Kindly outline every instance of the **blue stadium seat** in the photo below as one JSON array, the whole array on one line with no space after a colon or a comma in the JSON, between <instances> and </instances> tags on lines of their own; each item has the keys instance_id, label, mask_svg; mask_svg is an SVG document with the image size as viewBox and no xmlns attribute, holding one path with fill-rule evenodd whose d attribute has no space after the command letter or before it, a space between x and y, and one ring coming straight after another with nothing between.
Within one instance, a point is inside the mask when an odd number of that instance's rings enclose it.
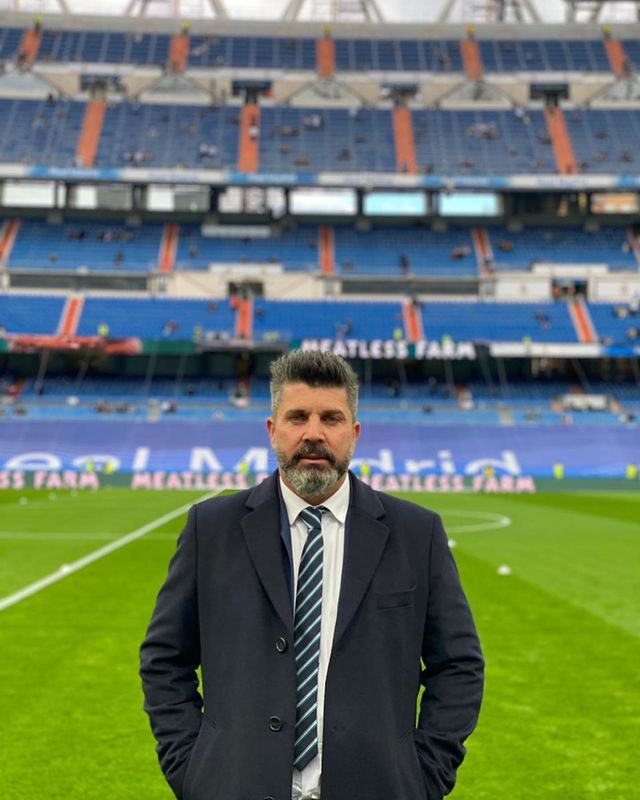
<instances>
[{"instance_id":1,"label":"blue stadium seat","mask_svg":"<svg viewBox=\"0 0 640 800\"><path fill-rule=\"evenodd\" d=\"M211 264L281 264L286 271L319 271L318 242L318 228L314 226L302 226L291 231L286 231L268 238L237 235L233 237L205 237L201 235L199 227L194 225L181 225L176 258L176 270L208 270Z\"/></svg>"},{"instance_id":2,"label":"blue stadium seat","mask_svg":"<svg viewBox=\"0 0 640 800\"><path fill-rule=\"evenodd\" d=\"M637 270L638 266L634 253L628 241L626 228L603 226L599 231L586 231L581 228L566 226L551 227L547 226L525 228L520 231L510 231L504 227L487 228L492 247L495 270L528 270L536 263L607 264L611 270Z\"/></svg>"},{"instance_id":3,"label":"blue stadium seat","mask_svg":"<svg viewBox=\"0 0 640 800\"><path fill-rule=\"evenodd\" d=\"M198 325L202 330L202 335L206 336L209 331L232 336L234 329L234 313L227 299L211 301L195 300L179 300L160 298L137 299L125 298L116 300L96 297L88 297L85 302L78 330L78 335L95 335L100 324L105 322L109 327L109 335L113 337L131 337L169 339L191 339L194 335L194 330Z\"/></svg>"},{"instance_id":4,"label":"blue stadium seat","mask_svg":"<svg viewBox=\"0 0 640 800\"><path fill-rule=\"evenodd\" d=\"M547 130L542 111L528 111L525 118L521 119L512 111L464 110L456 111L435 109L413 110L413 123L416 158L419 171L453 174L496 175L536 172L553 173L557 170L551 144L544 142L538 137Z\"/></svg>"},{"instance_id":5,"label":"blue stadium seat","mask_svg":"<svg viewBox=\"0 0 640 800\"><path fill-rule=\"evenodd\" d=\"M254 309L254 339L259 340L267 338L274 334L279 338L285 340L307 338L336 338L391 339L395 328L403 327L401 306L399 302L359 301L288 301L256 299Z\"/></svg>"},{"instance_id":6,"label":"blue stadium seat","mask_svg":"<svg viewBox=\"0 0 640 800\"><path fill-rule=\"evenodd\" d=\"M478 272L470 229L452 227L445 231L434 231L426 227L393 227L375 228L367 232L359 231L352 227L336 226L334 230L336 272L345 276L373 275L383 277L397 277L410 273L421 276L439 276L462 277L477 276ZM402 255L406 256L406 267L402 266ZM453 257L457 251L461 256Z\"/></svg>"},{"instance_id":7,"label":"blue stadium seat","mask_svg":"<svg viewBox=\"0 0 640 800\"><path fill-rule=\"evenodd\" d=\"M576 343L577 338L565 303L544 303L540 304L522 303L513 304L485 302L459 303L454 302L427 302L421 304L424 333L428 339L440 340L447 335L456 340L467 340L492 342L501 341L512 341L519 342L528 338L533 342L569 342ZM546 314L549 322L548 326L541 325L536 318L536 313L541 311Z\"/></svg>"},{"instance_id":8,"label":"blue stadium seat","mask_svg":"<svg viewBox=\"0 0 640 800\"><path fill-rule=\"evenodd\" d=\"M8 295L0 294L0 325L6 333L21 334L54 334L59 324L65 300L63 297L51 297L35 295L26 295L12 294Z\"/></svg>"},{"instance_id":9,"label":"blue stadium seat","mask_svg":"<svg viewBox=\"0 0 640 800\"><path fill-rule=\"evenodd\" d=\"M0 161L7 163L18 163L43 166L73 166L76 146L84 117L85 103L62 100L15 100L1 99L0 104L0 117L4 121L0 130Z\"/></svg>"}]
</instances>

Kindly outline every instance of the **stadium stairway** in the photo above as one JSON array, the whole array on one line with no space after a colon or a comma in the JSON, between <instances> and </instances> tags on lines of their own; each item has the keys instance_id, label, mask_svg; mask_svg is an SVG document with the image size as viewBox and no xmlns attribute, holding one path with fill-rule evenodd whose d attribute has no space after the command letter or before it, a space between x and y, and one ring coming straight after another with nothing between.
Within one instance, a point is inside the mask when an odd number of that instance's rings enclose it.
<instances>
[{"instance_id":1,"label":"stadium stairway","mask_svg":"<svg viewBox=\"0 0 640 800\"><path fill-rule=\"evenodd\" d=\"M471 38L467 38L461 42L461 53L465 74L468 80L477 81L481 80L483 76L483 68L479 45L475 39Z\"/></svg>"},{"instance_id":2,"label":"stadium stairway","mask_svg":"<svg viewBox=\"0 0 640 800\"><path fill-rule=\"evenodd\" d=\"M592 320L587 307L582 301L576 300L568 305L569 312L578 340L582 343L596 343L598 339Z\"/></svg>"},{"instance_id":3,"label":"stadium stairway","mask_svg":"<svg viewBox=\"0 0 640 800\"><path fill-rule=\"evenodd\" d=\"M409 342L413 343L424 340L424 334L421 310L419 304L410 299L403 302L403 318L406 338Z\"/></svg>"},{"instance_id":4,"label":"stadium stairway","mask_svg":"<svg viewBox=\"0 0 640 800\"><path fill-rule=\"evenodd\" d=\"M171 39L169 58L171 70L174 74L180 74L184 73L187 67L189 52L189 35L185 32L175 35Z\"/></svg>"},{"instance_id":5,"label":"stadium stairway","mask_svg":"<svg viewBox=\"0 0 640 800\"><path fill-rule=\"evenodd\" d=\"M251 132L254 126L259 129L260 121L260 107L256 104L247 104L242 108L240 125L238 151L238 162L237 167L239 172L248 173L253 173L258 171L259 165L259 135L252 137Z\"/></svg>"},{"instance_id":6,"label":"stadium stairway","mask_svg":"<svg viewBox=\"0 0 640 800\"><path fill-rule=\"evenodd\" d=\"M333 78L336 70L335 63L335 43L333 39L329 37L324 37L316 41L316 67L318 75L321 79L328 80Z\"/></svg>"},{"instance_id":7,"label":"stadium stairway","mask_svg":"<svg viewBox=\"0 0 640 800\"><path fill-rule=\"evenodd\" d=\"M491 272L491 266L493 263L493 252L491 242L486 228L475 228L471 231L478 268L478 272L481 277L487 277Z\"/></svg>"},{"instance_id":8,"label":"stadium stairway","mask_svg":"<svg viewBox=\"0 0 640 800\"><path fill-rule=\"evenodd\" d=\"M251 340L253 336L253 301L249 299L238 299L235 308L236 313L235 322L235 337L239 339Z\"/></svg>"},{"instance_id":9,"label":"stadium stairway","mask_svg":"<svg viewBox=\"0 0 640 800\"><path fill-rule=\"evenodd\" d=\"M619 40L606 37L604 44L606 53L612 70L619 80L627 76L629 72L629 62L625 53L623 43Z\"/></svg>"},{"instance_id":10,"label":"stadium stairway","mask_svg":"<svg viewBox=\"0 0 640 800\"><path fill-rule=\"evenodd\" d=\"M335 254L334 233L332 228L328 226L320 226L318 233L318 247L320 271L323 276L335 275Z\"/></svg>"},{"instance_id":11,"label":"stadium stairway","mask_svg":"<svg viewBox=\"0 0 640 800\"><path fill-rule=\"evenodd\" d=\"M42 33L39 28L34 27L24 31L19 50L19 63L24 68L28 68L32 66L37 57L38 51L41 43Z\"/></svg>"},{"instance_id":12,"label":"stadium stairway","mask_svg":"<svg viewBox=\"0 0 640 800\"><path fill-rule=\"evenodd\" d=\"M0 264L5 265L8 263L20 226L20 221L15 218L10 220L5 220L0 229Z\"/></svg>"},{"instance_id":13,"label":"stadium stairway","mask_svg":"<svg viewBox=\"0 0 640 800\"><path fill-rule=\"evenodd\" d=\"M159 250L158 263L158 271L163 274L168 274L173 272L175 267L177 249L179 240L180 226L175 223L168 223L164 225L162 237Z\"/></svg>"},{"instance_id":14,"label":"stadium stairway","mask_svg":"<svg viewBox=\"0 0 640 800\"><path fill-rule=\"evenodd\" d=\"M627 229L627 240L635 257L636 261L638 265L638 269L640 272L640 242L632 227Z\"/></svg>"},{"instance_id":15,"label":"stadium stairway","mask_svg":"<svg viewBox=\"0 0 640 800\"><path fill-rule=\"evenodd\" d=\"M106 108L106 102L102 99L96 99L88 101L83 122L76 149L76 158L79 165L85 167L89 167L93 166L98 148L104 120Z\"/></svg>"},{"instance_id":16,"label":"stadium stairway","mask_svg":"<svg viewBox=\"0 0 640 800\"><path fill-rule=\"evenodd\" d=\"M577 164L571 141L567 129L563 113L560 107L548 108L544 111L548 129L551 137L558 174L576 174L578 171Z\"/></svg>"},{"instance_id":17,"label":"stadium stairway","mask_svg":"<svg viewBox=\"0 0 640 800\"><path fill-rule=\"evenodd\" d=\"M78 328L84 305L84 297L75 295L67 297L61 315L57 332L59 336L66 337L72 337L76 335Z\"/></svg>"},{"instance_id":18,"label":"stadium stairway","mask_svg":"<svg viewBox=\"0 0 640 800\"><path fill-rule=\"evenodd\" d=\"M412 119L410 110L406 107L396 107L393 111L393 124L397 170L402 173L416 174L417 170L415 147Z\"/></svg>"}]
</instances>

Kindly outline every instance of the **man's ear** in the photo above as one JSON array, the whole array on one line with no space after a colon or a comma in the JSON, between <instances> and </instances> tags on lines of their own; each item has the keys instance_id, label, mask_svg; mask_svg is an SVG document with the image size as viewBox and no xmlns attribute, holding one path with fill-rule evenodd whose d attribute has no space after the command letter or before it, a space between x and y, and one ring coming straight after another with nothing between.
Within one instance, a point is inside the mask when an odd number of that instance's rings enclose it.
<instances>
[{"instance_id":1,"label":"man's ear","mask_svg":"<svg viewBox=\"0 0 640 800\"><path fill-rule=\"evenodd\" d=\"M273 438L273 434L275 429L275 425L274 421L272 417L268 417L270 418L267 418L266 423L268 434L271 441Z\"/></svg>"}]
</instances>

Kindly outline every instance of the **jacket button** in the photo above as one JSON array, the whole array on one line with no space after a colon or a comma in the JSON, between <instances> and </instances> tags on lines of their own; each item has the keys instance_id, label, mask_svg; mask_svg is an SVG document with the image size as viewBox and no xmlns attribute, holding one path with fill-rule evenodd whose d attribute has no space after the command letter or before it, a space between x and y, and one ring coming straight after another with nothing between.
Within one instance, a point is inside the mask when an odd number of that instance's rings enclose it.
<instances>
[{"instance_id":1,"label":"jacket button","mask_svg":"<svg viewBox=\"0 0 640 800\"><path fill-rule=\"evenodd\" d=\"M279 732L282 728L283 724L280 718L276 716L274 716L269 719L269 729L274 732Z\"/></svg>"},{"instance_id":2,"label":"jacket button","mask_svg":"<svg viewBox=\"0 0 640 800\"><path fill-rule=\"evenodd\" d=\"M276 640L275 647L278 653L283 653L287 650L288 644L287 640L283 637L280 637Z\"/></svg>"}]
</instances>

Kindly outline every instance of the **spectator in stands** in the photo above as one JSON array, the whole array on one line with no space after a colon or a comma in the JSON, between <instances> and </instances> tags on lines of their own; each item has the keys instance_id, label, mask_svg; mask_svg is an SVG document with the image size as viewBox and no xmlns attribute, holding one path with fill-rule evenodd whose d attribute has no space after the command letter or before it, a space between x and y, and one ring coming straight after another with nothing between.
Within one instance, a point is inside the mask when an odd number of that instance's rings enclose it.
<instances>
[{"instance_id":1,"label":"spectator in stands","mask_svg":"<svg viewBox=\"0 0 640 800\"><path fill-rule=\"evenodd\" d=\"M163 334L166 336L170 336L177 332L179 328L178 322L174 320L168 320L163 327Z\"/></svg>"},{"instance_id":2,"label":"spectator in stands","mask_svg":"<svg viewBox=\"0 0 640 800\"><path fill-rule=\"evenodd\" d=\"M541 329L547 330L551 328L551 320L545 312L539 310L535 312L535 319Z\"/></svg>"},{"instance_id":3,"label":"spectator in stands","mask_svg":"<svg viewBox=\"0 0 640 800\"><path fill-rule=\"evenodd\" d=\"M543 144L551 144L551 136L548 130L543 129L536 132L536 136L539 142Z\"/></svg>"},{"instance_id":4,"label":"spectator in stands","mask_svg":"<svg viewBox=\"0 0 640 800\"><path fill-rule=\"evenodd\" d=\"M410 274L410 261L408 256L403 252L399 255L399 264L401 273L404 277Z\"/></svg>"},{"instance_id":5,"label":"spectator in stands","mask_svg":"<svg viewBox=\"0 0 640 800\"><path fill-rule=\"evenodd\" d=\"M320 797L319 789L347 799L421 797L438 800L451 790L465 751L462 743L475 727L482 695L483 661L477 634L440 518L416 505L371 490L348 469L361 430L356 415L358 385L355 373L342 359L330 353L292 351L272 364L272 414L266 424L279 467L266 481L247 491L207 500L192 508L141 649L141 677L162 770L176 795L194 800L275 797L295 796ZM323 719L330 745L322 749ZM416 723L416 701L421 685L419 718ZM398 730L408 732L399 746ZM215 775L215 792L211 795L211 775Z\"/></svg>"},{"instance_id":6,"label":"spectator in stands","mask_svg":"<svg viewBox=\"0 0 640 800\"><path fill-rule=\"evenodd\" d=\"M303 119L303 127L307 130L314 130L318 131L323 129L324 125L324 122L321 114L317 113L312 113L304 116Z\"/></svg>"},{"instance_id":7,"label":"spectator in stands","mask_svg":"<svg viewBox=\"0 0 640 800\"><path fill-rule=\"evenodd\" d=\"M460 260L467 257L471 254L471 250L470 246L464 245L453 248L450 253L450 258L454 260Z\"/></svg>"}]
</instances>

